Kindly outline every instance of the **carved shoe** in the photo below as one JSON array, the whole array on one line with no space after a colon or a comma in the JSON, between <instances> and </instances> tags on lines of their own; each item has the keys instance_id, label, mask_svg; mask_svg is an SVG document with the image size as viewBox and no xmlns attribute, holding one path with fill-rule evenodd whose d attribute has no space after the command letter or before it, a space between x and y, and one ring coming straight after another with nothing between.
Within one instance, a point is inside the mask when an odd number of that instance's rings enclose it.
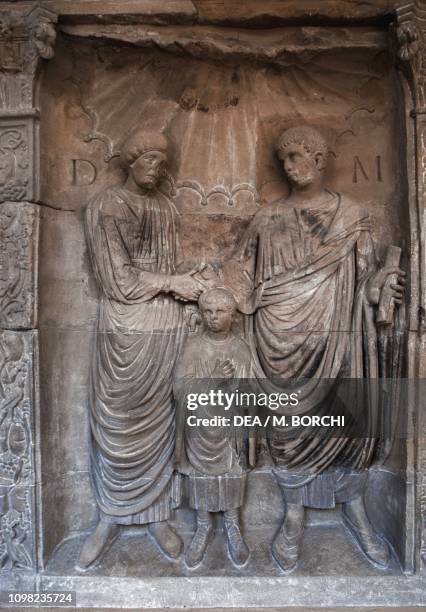
<instances>
[{"instance_id":1,"label":"carved shoe","mask_svg":"<svg viewBox=\"0 0 426 612\"><path fill-rule=\"evenodd\" d=\"M238 518L230 517L225 514L224 521L228 542L228 550L233 563L238 566L243 566L248 561L250 553L248 548L242 536Z\"/></svg>"},{"instance_id":2,"label":"carved shoe","mask_svg":"<svg viewBox=\"0 0 426 612\"><path fill-rule=\"evenodd\" d=\"M203 559L208 544L212 529L211 521L205 521L197 520L197 529L185 554L185 561L187 566L191 568L197 566Z\"/></svg>"},{"instance_id":3,"label":"carved shoe","mask_svg":"<svg viewBox=\"0 0 426 612\"><path fill-rule=\"evenodd\" d=\"M272 544L272 554L274 559L284 572L289 573L293 571L296 567L298 562L300 544L303 532L303 528L297 534L290 536L286 534L285 524L283 524L277 534Z\"/></svg>"},{"instance_id":4,"label":"carved shoe","mask_svg":"<svg viewBox=\"0 0 426 612\"><path fill-rule=\"evenodd\" d=\"M154 539L161 551L163 553L172 559L177 559L181 554L183 546L182 540L180 538L168 523L167 520L155 523L150 523L148 527L148 531Z\"/></svg>"},{"instance_id":5,"label":"carved shoe","mask_svg":"<svg viewBox=\"0 0 426 612\"><path fill-rule=\"evenodd\" d=\"M389 547L386 542L375 533L367 518L361 524L357 524L347 516L347 514L344 509L342 513L345 525L354 537L362 551L369 561L379 568L383 569L387 569L390 559L390 552Z\"/></svg>"},{"instance_id":6,"label":"carved shoe","mask_svg":"<svg viewBox=\"0 0 426 612\"><path fill-rule=\"evenodd\" d=\"M84 543L76 569L82 571L88 569L101 555L107 551L118 536L119 532L119 526L105 521L100 521L93 533L88 536Z\"/></svg>"}]
</instances>

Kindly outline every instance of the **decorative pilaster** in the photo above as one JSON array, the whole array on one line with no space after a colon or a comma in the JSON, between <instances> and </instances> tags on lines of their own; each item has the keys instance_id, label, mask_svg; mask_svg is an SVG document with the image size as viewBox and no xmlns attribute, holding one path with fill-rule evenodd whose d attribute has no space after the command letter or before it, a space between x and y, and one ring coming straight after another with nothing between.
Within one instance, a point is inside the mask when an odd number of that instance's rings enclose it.
<instances>
[{"instance_id":1,"label":"decorative pilaster","mask_svg":"<svg viewBox=\"0 0 426 612\"><path fill-rule=\"evenodd\" d=\"M30 570L35 569L35 549L36 531L34 522L35 514L35 466L33 448L33 428L35 393L36 333L31 331L23 333L6 331L0 331L0 577L2 571Z\"/></svg>"},{"instance_id":2,"label":"decorative pilaster","mask_svg":"<svg viewBox=\"0 0 426 612\"><path fill-rule=\"evenodd\" d=\"M16 14L0 13L0 582L9 575L15 576L21 572L35 572L37 568L36 539L37 531L35 507L37 477L36 444L38 357L37 306L38 228L39 224L39 114L36 97L37 79L42 61L53 58L57 15L37 2L27 14L20 13L18 4Z\"/></svg>"},{"instance_id":3,"label":"decorative pilaster","mask_svg":"<svg viewBox=\"0 0 426 612\"><path fill-rule=\"evenodd\" d=\"M413 100L413 109L412 113L415 123L415 132L417 147L415 152L417 159L417 170L416 185L417 189L418 219L417 227L419 234L420 251L418 261L418 269L420 289L418 308L416 315L417 320L424 328L426 313L426 280L425 275L426 263L424 227L424 216L426 209L426 0L415 0L404 4L397 8L397 33L398 55L401 67L405 73L412 92ZM417 326L412 319L410 328L416 330Z\"/></svg>"},{"instance_id":4,"label":"decorative pilaster","mask_svg":"<svg viewBox=\"0 0 426 612\"><path fill-rule=\"evenodd\" d=\"M414 0L401 3L397 10L397 50L400 66L404 73L411 91L411 111L412 125L407 126L407 158L409 166L408 179L411 237L411 265L410 274L412 287L411 296L411 307L409 319L409 331L412 341L412 348L417 344L420 364L426 361L425 349L426 329L426 248L425 238L426 204L426 0ZM413 435L417 444L417 486L421 523L421 546L420 555L426 567L426 415L422 409L424 404L422 394L418 392L412 397L414 405L418 407ZM411 355L411 362L408 366L408 377L422 377L422 366L416 364L417 358ZM413 157L415 162L410 173L410 161ZM415 456L416 444L412 450Z\"/></svg>"},{"instance_id":5,"label":"decorative pilaster","mask_svg":"<svg viewBox=\"0 0 426 612\"><path fill-rule=\"evenodd\" d=\"M39 169L38 160L39 156L38 141L38 113L35 102L37 75L42 60L53 57L53 47L56 37L55 26L57 17L53 12L37 3L27 15L0 15L0 201L11 200L16 201L20 200L37 201L39 197L38 179Z\"/></svg>"}]
</instances>

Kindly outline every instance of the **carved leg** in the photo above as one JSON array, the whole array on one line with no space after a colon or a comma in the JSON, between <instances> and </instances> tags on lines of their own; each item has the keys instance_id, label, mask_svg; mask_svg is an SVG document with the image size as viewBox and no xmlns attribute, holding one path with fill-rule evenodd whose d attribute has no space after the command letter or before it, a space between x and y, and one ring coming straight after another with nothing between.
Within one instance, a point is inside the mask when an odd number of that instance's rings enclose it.
<instances>
[{"instance_id":1,"label":"carved leg","mask_svg":"<svg viewBox=\"0 0 426 612\"><path fill-rule=\"evenodd\" d=\"M164 554L173 559L177 559L181 554L183 546L182 540L180 538L168 523L167 520L155 523L150 523L148 527L149 532L154 539L161 550Z\"/></svg>"},{"instance_id":2,"label":"carved leg","mask_svg":"<svg viewBox=\"0 0 426 612\"><path fill-rule=\"evenodd\" d=\"M249 550L243 538L241 531L239 517L239 509L224 511L224 524L228 542L228 548L231 558L235 565L240 566L244 565L248 561L249 555Z\"/></svg>"},{"instance_id":3,"label":"carved leg","mask_svg":"<svg viewBox=\"0 0 426 612\"><path fill-rule=\"evenodd\" d=\"M299 556L299 549L304 527L304 505L287 503L286 506L286 514L282 524L272 544L272 555L280 567L286 572L291 572L296 568Z\"/></svg>"},{"instance_id":4,"label":"carved leg","mask_svg":"<svg viewBox=\"0 0 426 612\"><path fill-rule=\"evenodd\" d=\"M203 561L204 556L212 530L212 518L210 512L197 511L197 527L194 535L185 555L185 562L188 567L194 567Z\"/></svg>"},{"instance_id":5,"label":"carved leg","mask_svg":"<svg viewBox=\"0 0 426 612\"><path fill-rule=\"evenodd\" d=\"M86 539L82 548L76 569L83 570L88 569L111 545L119 534L119 525L115 525L101 519L93 532Z\"/></svg>"},{"instance_id":6,"label":"carved leg","mask_svg":"<svg viewBox=\"0 0 426 612\"><path fill-rule=\"evenodd\" d=\"M384 569L388 566L390 555L389 546L375 532L368 518L365 507L364 501L362 495L354 500L343 504L343 518L346 525L349 530L353 535L368 559L375 565Z\"/></svg>"}]
</instances>

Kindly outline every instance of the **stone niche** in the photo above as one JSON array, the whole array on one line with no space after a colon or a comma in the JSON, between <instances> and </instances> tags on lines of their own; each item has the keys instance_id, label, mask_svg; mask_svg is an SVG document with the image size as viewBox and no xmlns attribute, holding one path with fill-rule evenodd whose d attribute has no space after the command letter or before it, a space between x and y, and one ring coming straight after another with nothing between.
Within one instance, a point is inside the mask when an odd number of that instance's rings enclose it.
<instances>
[{"instance_id":1,"label":"stone niche","mask_svg":"<svg viewBox=\"0 0 426 612\"><path fill-rule=\"evenodd\" d=\"M308 509L298 568L286 576L271 557L271 543L284 517L282 497L267 461L249 472L241 524L252 556L242 568L235 567L227 553L221 516L214 517L214 532L203 563L193 569L163 556L144 526L121 526L120 535L98 562L84 572L75 568L84 541L97 524L98 510L90 481L90 372L100 294L92 271L84 228L85 205L99 192L126 180L119 159L122 141L136 129L165 133L169 141L168 173L159 187L178 211L180 252L189 266L209 261L218 270L231 258L236 245L259 210L290 192L275 150L278 137L287 127L314 125L327 140L330 150L325 179L328 188L360 202L372 218L372 235L379 264L383 266L389 245L402 248L401 265L409 275L399 332L400 349L391 376L420 380L421 311L423 303L422 164L421 97L415 75L420 75L422 4L398 8L395 3L346 3L340 14L333 2L301 2L283 9L280 2L251 2L243 16L237 2L175 2L161 1L141 15L128 1L122 11L105 2L47 3L59 16L54 54L36 74L37 124L12 107L0 117L0 133L12 128L31 144L18 155L39 155L39 162L21 158L11 149L20 143L2 144L3 156L12 155L20 169L17 186L34 170L32 194L7 191L0 213L8 218L0 228L0 290L14 258L22 258L8 229L15 223L27 237L25 262L18 274L27 300L17 315L0 314L7 347L18 333L29 334L22 346L34 390L27 391L35 449L29 471L33 527L29 529L27 555L35 559L25 567L4 567L10 585L30 585L35 576L44 589L76 590L78 605L130 607L192 607L217 605L217 589L222 590L224 607L339 605L420 605L425 595L421 553L422 471L421 401L409 384L396 428L409 434L397 436L385 462L369 469L365 493L366 509L375 531L390 544L391 560L385 570L370 564L343 523L341 505L326 510ZM171 523L187 547L195 529L195 515L184 498ZM417 37L409 37L410 20L418 19ZM38 257L34 255L31 239L38 241ZM409 30L400 30L407 19ZM34 128L31 138L23 132Z\"/></svg>"}]
</instances>

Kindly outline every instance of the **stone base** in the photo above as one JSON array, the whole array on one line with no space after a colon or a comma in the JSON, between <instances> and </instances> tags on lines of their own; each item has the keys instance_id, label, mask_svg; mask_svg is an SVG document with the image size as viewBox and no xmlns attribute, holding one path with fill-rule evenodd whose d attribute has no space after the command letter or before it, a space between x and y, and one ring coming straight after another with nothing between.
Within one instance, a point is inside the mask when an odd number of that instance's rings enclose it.
<instances>
[{"instance_id":1,"label":"stone base","mask_svg":"<svg viewBox=\"0 0 426 612\"><path fill-rule=\"evenodd\" d=\"M366 581L365 576L344 577L332 576L319 576L307 578L296 574L288 577L254 578L249 581L245 578L227 577L193 577L184 579L171 577L165 578L149 578L142 580L136 578L85 576L54 576L46 574L41 577L40 588L54 591L63 590L76 591L78 607L151 608L214 608L218 606L227 609L231 608L310 607L345 607L349 608L375 606L417 606L424 609L424 599L425 579L420 577L389 576L371 577Z\"/></svg>"},{"instance_id":2,"label":"stone base","mask_svg":"<svg viewBox=\"0 0 426 612\"><path fill-rule=\"evenodd\" d=\"M298 568L290 575L284 577L271 558L269 544L277 528L273 525L260 527L247 526L245 532L248 545L253 551L246 567L237 571L231 563L223 541L219 522L202 566L193 570L186 568L183 559L173 562L165 560L144 528L126 528L103 560L83 575L74 569L84 536L80 534L64 542L50 559L47 569L40 577L40 588L54 591L61 590L76 591L78 607L169 608L216 608L244 608L292 606L324 607L385 606L424 606L425 578L403 575L395 559L385 572L370 566L341 523L337 512L327 514L325 523L318 524L315 513L310 514L303 540L302 559ZM180 531L187 546L191 538L191 531ZM181 527L183 517L178 515L176 527ZM330 540L333 533L333 547L327 544Z\"/></svg>"}]
</instances>

